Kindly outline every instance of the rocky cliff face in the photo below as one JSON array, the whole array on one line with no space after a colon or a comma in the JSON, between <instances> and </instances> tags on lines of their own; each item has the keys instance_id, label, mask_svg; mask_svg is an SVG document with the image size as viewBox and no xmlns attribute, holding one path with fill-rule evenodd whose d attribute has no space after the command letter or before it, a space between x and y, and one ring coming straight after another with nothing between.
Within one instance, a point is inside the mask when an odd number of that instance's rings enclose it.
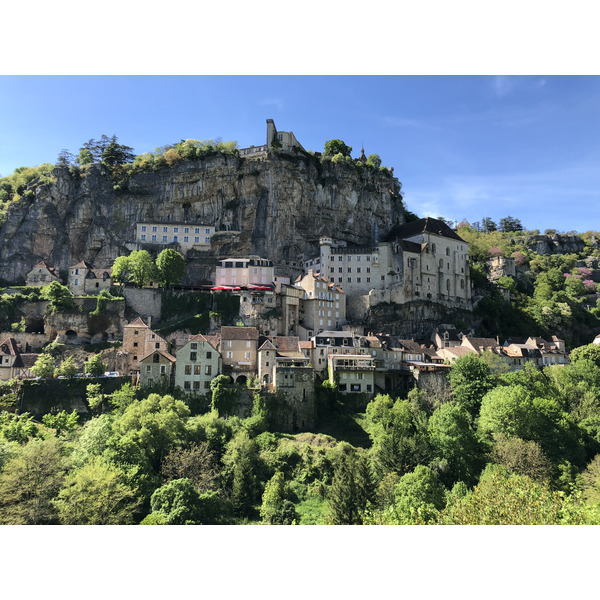
<instances>
[{"instance_id":1,"label":"rocky cliff face","mask_svg":"<svg viewBox=\"0 0 600 600\"><path fill-rule=\"evenodd\" d=\"M403 222L403 208L399 182L392 175L372 169L321 161L307 154L298 152L294 154L270 153L267 157L249 159L233 155L217 154L154 171L137 172L116 192L109 172L101 164L90 167L84 177L73 175L65 168L56 168L53 174L56 179L54 184L37 188L34 203L20 202L10 208L7 221L0 230L0 277L12 281L24 276L40 260L46 260L62 270L84 259L99 267L110 265L118 255L127 254L126 242L135 240L136 223L140 221L187 221L215 225L218 231L238 231L238 235L224 233L216 236L214 245L205 258L214 265L216 257L256 254L279 262L317 255L319 236L329 235L352 244L366 245L374 242L375 223L383 237L394 224Z\"/></svg>"}]
</instances>

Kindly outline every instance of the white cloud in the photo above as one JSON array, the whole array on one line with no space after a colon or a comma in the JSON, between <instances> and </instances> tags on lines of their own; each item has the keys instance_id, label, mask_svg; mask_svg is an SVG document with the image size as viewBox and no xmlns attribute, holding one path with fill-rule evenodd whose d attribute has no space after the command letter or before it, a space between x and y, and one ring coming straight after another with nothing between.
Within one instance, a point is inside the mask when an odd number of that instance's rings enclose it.
<instances>
[{"instance_id":1,"label":"white cloud","mask_svg":"<svg viewBox=\"0 0 600 600\"><path fill-rule=\"evenodd\" d=\"M261 106L275 106L281 111L283 107L283 102L281 98L264 98L257 103Z\"/></svg>"},{"instance_id":2,"label":"white cloud","mask_svg":"<svg viewBox=\"0 0 600 600\"><path fill-rule=\"evenodd\" d=\"M501 76L495 76L492 80L492 88L495 94L500 98L504 97L510 93L514 88L516 86L517 80L515 77Z\"/></svg>"}]
</instances>

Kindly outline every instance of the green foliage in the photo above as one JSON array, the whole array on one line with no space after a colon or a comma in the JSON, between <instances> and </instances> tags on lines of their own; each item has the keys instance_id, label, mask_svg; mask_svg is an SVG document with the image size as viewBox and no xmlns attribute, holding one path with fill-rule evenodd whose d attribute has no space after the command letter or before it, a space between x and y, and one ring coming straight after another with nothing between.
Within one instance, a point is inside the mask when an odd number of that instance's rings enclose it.
<instances>
[{"instance_id":1,"label":"green foliage","mask_svg":"<svg viewBox=\"0 0 600 600\"><path fill-rule=\"evenodd\" d=\"M40 296L44 299L50 301L50 308L53 310L58 310L72 307L74 304L73 299L74 297L70 290L65 286L56 281L53 281L47 286L42 287Z\"/></svg>"},{"instance_id":2,"label":"green foliage","mask_svg":"<svg viewBox=\"0 0 600 600\"><path fill-rule=\"evenodd\" d=\"M48 378L53 377L55 373L55 369L54 360L51 355L47 354L40 354L38 358L35 363L31 369L31 373L37 377Z\"/></svg>"},{"instance_id":3,"label":"green foliage","mask_svg":"<svg viewBox=\"0 0 600 600\"><path fill-rule=\"evenodd\" d=\"M357 454L356 450L347 443L340 443L339 450L332 482L327 494L329 505L329 519L332 524L362 524L364 512L368 502L373 501L375 493L368 457L363 453Z\"/></svg>"},{"instance_id":4,"label":"green foliage","mask_svg":"<svg viewBox=\"0 0 600 600\"><path fill-rule=\"evenodd\" d=\"M262 503L260 511L260 515L264 523L275 525L287 525L294 524L299 518L294 506L292 502L287 498L288 494L284 479L284 475L281 471L277 471L266 485L262 498Z\"/></svg>"},{"instance_id":5,"label":"green foliage","mask_svg":"<svg viewBox=\"0 0 600 600\"><path fill-rule=\"evenodd\" d=\"M35 439L29 442L20 453L8 462L0 476L0 524L16 525L20 524L37 525L58 523L58 515L52 501L62 486L68 462L63 456L63 444L54 436L45 440Z\"/></svg>"},{"instance_id":6,"label":"green foliage","mask_svg":"<svg viewBox=\"0 0 600 600\"><path fill-rule=\"evenodd\" d=\"M216 524L221 516L222 506L215 492L199 493L188 479L176 479L158 488L153 494L151 500L151 506L153 514L160 514L164 519L164 524L173 525L198 524Z\"/></svg>"},{"instance_id":7,"label":"green foliage","mask_svg":"<svg viewBox=\"0 0 600 600\"><path fill-rule=\"evenodd\" d=\"M107 365L103 362L101 354L97 354L92 356L89 360L85 362L84 366L85 372L96 376L103 375L107 368Z\"/></svg>"},{"instance_id":8,"label":"green foliage","mask_svg":"<svg viewBox=\"0 0 600 600\"><path fill-rule=\"evenodd\" d=\"M238 392L237 388L226 387L231 378L224 375L220 375L212 379L210 386L212 394L211 406L213 411L217 412L220 416L225 417L233 413L237 404L239 392Z\"/></svg>"},{"instance_id":9,"label":"green foliage","mask_svg":"<svg viewBox=\"0 0 600 600\"><path fill-rule=\"evenodd\" d=\"M205 441L193 444L188 448L175 448L166 456L161 468L161 474L167 482L178 479L186 479L200 492L215 490L218 486L218 460L215 452L210 449L209 443Z\"/></svg>"},{"instance_id":10,"label":"green foliage","mask_svg":"<svg viewBox=\"0 0 600 600\"><path fill-rule=\"evenodd\" d=\"M449 487L460 480L472 486L476 481L485 463L482 461L483 449L471 425L471 417L465 408L453 403L446 403L436 409L429 421L428 426L429 439L435 459L440 466L440 476L443 482Z\"/></svg>"},{"instance_id":11,"label":"green foliage","mask_svg":"<svg viewBox=\"0 0 600 600\"><path fill-rule=\"evenodd\" d=\"M343 157L350 156L352 151L352 147L347 146L342 140L337 139L333 139L325 142L324 149L324 155L332 157L340 153Z\"/></svg>"},{"instance_id":12,"label":"green foliage","mask_svg":"<svg viewBox=\"0 0 600 600\"><path fill-rule=\"evenodd\" d=\"M0 413L0 435L6 440L10 442L16 442L20 444L24 444L32 438L39 436L39 427L33 422L33 418L30 414L26 413L19 415L13 414L4 411Z\"/></svg>"},{"instance_id":13,"label":"green foliage","mask_svg":"<svg viewBox=\"0 0 600 600\"><path fill-rule=\"evenodd\" d=\"M104 289L105 290L101 290L97 297L97 304L95 310L90 313L89 315L98 316L107 312L108 303L112 301L121 300L125 298L117 296L113 296L108 290Z\"/></svg>"},{"instance_id":14,"label":"green foliage","mask_svg":"<svg viewBox=\"0 0 600 600\"><path fill-rule=\"evenodd\" d=\"M78 369L75 363L73 356L70 356L63 360L56 371L57 376L72 377L78 373Z\"/></svg>"},{"instance_id":15,"label":"green foliage","mask_svg":"<svg viewBox=\"0 0 600 600\"><path fill-rule=\"evenodd\" d=\"M461 498L457 498L441 513L439 522L444 524L507 525L528 525L579 524L584 522L583 511L574 504L574 500L558 492L551 491L547 485L535 482L528 477L515 474L498 465L488 465L479 482L472 492Z\"/></svg>"},{"instance_id":16,"label":"green foliage","mask_svg":"<svg viewBox=\"0 0 600 600\"><path fill-rule=\"evenodd\" d=\"M71 432L78 426L79 416L74 409L72 413L68 413L64 410L54 414L49 413L43 416L42 421L45 426L49 428L55 429L56 434L59 435L64 432Z\"/></svg>"},{"instance_id":17,"label":"green foliage","mask_svg":"<svg viewBox=\"0 0 600 600\"><path fill-rule=\"evenodd\" d=\"M475 354L469 354L458 358L452 366L449 375L449 379L453 396L457 404L464 407L471 415L474 419L478 413L482 398L494 385L492 376L489 365Z\"/></svg>"},{"instance_id":18,"label":"green foliage","mask_svg":"<svg viewBox=\"0 0 600 600\"><path fill-rule=\"evenodd\" d=\"M570 354L570 359L573 364L577 364L579 361L588 360L592 362L596 367L600 367L600 345L594 344L593 343L582 346L573 349Z\"/></svg>"},{"instance_id":19,"label":"green foliage","mask_svg":"<svg viewBox=\"0 0 600 600\"><path fill-rule=\"evenodd\" d=\"M378 169L381 167L381 163L382 163L380 156L376 154L372 154L367 157L367 160L366 165Z\"/></svg>"},{"instance_id":20,"label":"green foliage","mask_svg":"<svg viewBox=\"0 0 600 600\"><path fill-rule=\"evenodd\" d=\"M417 524L431 522L437 518L438 512L445 506L445 489L434 472L424 465L420 465L411 473L404 474L394 488L394 502L393 509L398 524Z\"/></svg>"},{"instance_id":21,"label":"green foliage","mask_svg":"<svg viewBox=\"0 0 600 600\"><path fill-rule=\"evenodd\" d=\"M79 468L72 471L66 476L63 486L53 504L57 511L61 524L74 525L109 525L130 524L134 522L135 510L140 502L136 495L137 490L125 482L125 474L123 470L98 458L94 458Z\"/></svg>"},{"instance_id":22,"label":"green foliage","mask_svg":"<svg viewBox=\"0 0 600 600\"><path fill-rule=\"evenodd\" d=\"M173 249L167 248L160 252L156 260L156 264L158 275L158 280L160 283L168 288L170 285L179 283L185 273L185 262L182 256Z\"/></svg>"}]
</instances>

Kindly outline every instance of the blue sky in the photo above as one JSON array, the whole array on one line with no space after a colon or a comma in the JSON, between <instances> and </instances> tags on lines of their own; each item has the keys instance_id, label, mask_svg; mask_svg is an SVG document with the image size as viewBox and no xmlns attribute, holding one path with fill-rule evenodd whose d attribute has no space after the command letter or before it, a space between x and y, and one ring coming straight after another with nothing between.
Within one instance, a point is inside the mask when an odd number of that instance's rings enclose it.
<instances>
[{"instance_id":1,"label":"blue sky","mask_svg":"<svg viewBox=\"0 0 600 600\"><path fill-rule=\"evenodd\" d=\"M362 143L367 154L377 153L402 183L407 207L419 215L443 216L450 219L476 221L487 215L496 220L508 215L519 218L527 228L587 231L600 228L600 76L150 76L47 76L0 76L0 175L7 176L17 167L55 161L61 148L75 153L87 139L116 134L120 141L140 153L187 138L236 140L241 147L265 143L265 120L272 117L280 130L292 130L306 149L321 151L326 140L338 137L353 147L353 156L358 156Z\"/></svg>"}]
</instances>

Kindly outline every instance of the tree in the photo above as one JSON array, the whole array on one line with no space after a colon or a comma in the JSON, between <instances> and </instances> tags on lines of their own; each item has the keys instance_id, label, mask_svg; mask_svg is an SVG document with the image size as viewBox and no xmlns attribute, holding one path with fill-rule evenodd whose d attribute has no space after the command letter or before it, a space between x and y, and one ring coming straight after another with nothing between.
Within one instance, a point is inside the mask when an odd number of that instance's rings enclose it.
<instances>
[{"instance_id":1,"label":"tree","mask_svg":"<svg viewBox=\"0 0 600 600\"><path fill-rule=\"evenodd\" d=\"M60 523L70 525L108 525L131 524L139 501L136 496L136 490L124 482L124 474L123 470L98 458L94 458L83 466L69 473L65 479L64 484L53 504L57 511Z\"/></svg>"},{"instance_id":2,"label":"tree","mask_svg":"<svg viewBox=\"0 0 600 600\"><path fill-rule=\"evenodd\" d=\"M57 166L70 166L75 160L75 156L67 150L63 148L60 152L57 159Z\"/></svg>"},{"instance_id":3,"label":"tree","mask_svg":"<svg viewBox=\"0 0 600 600\"><path fill-rule=\"evenodd\" d=\"M162 515L161 523L171 525L200 524L217 524L222 513L222 505L215 491L200 494L188 479L176 479L162 486L153 493L151 500L152 513Z\"/></svg>"},{"instance_id":4,"label":"tree","mask_svg":"<svg viewBox=\"0 0 600 600\"><path fill-rule=\"evenodd\" d=\"M42 288L40 296L45 300L50 301L52 309L67 308L73 306L73 299L74 297L70 290L65 286L56 281L52 281L49 285Z\"/></svg>"},{"instance_id":5,"label":"tree","mask_svg":"<svg viewBox=\"0 0 600 600\"><path fill-rule=\"evenodd\" d=\"M92 375L97 376L103 375L107 369L107 365L103 362L101 354L96 354L84 363L85 372Z\"/></svg>"},{"instance_id":6,"label":"tree","mask_svg":"<svg viewBox=\"0 0 600 600\"><path fill-rule=\"evenodd\" d=\"M63 456L63 444L53 436L44 440L34 439L24 447L22 453L8 462L0 476L0 524L24 524L37 525L58 523L58 514L52 502L62 485L67 467L67 461Z\"/></svg>"},{"instance_id":7,"label":"tree","mask_svg":"<svg viewBox=\"0 0 600 600\"><path fill-rule=\"evenodd\" d=\"M175 448L165 457L160 472L167 482L177 479L188 479L199 492L204 492L216 488L218 476L218 462L215 453L211 451L207 441L192 445L188 448Z\"/></svg>"},{"instance_id":8,"label":"tree","mask_svg":"<svg viewBox=\"0 0 600 600\"><path fill-rule=\"evenodd\" d=\"M73 356L69 356L64 360L61 363L56 372L58 376L73 377L78 372L78 368L75 364Z\"/></svg>"},{"instance_id":9,"label":"tree","mask_svg":"<svg viewBox=\"0 0 600 600\"><path fill-rule=\"evenodd\" d=\"M600 345L591 343L580 347L574 348L570 354L571 363L575 364L580 361L585 360L591 361L596 367L600 367Z\"/></svg>"},{"instance_id":10,"label":"tree","mask_svg":"<svg viewBox=\"0 0 600 600\"><path fill-rule=\"evenodd\" d=\"M132 251L129 257L132 271L131 276L134 283L139 287L146 285L156 278L156 266L149 253L143 250Z\"/></svg>"},{"instance_id":11,"label":"tree","mask_svg":"<svg viewBox=\"0 0 600 600\"><path fill-rule=\"evenodd\" d=\"M368 156L366 165L374 167L378 170L382 163L380 156L377 154L372 154Z\"/></svg>"},{"instance_id":12,"label":"tree","mask_svg":"<svg viewBox=\"0 0 600 600\"><path fill-rule=\"evenodd\" d=\"M474 419L477 416L482 397L494 386L493 378L491 374L489 366L475 354L468 354L458 358L452 366L449 375L449 379L454 398L459 405L464 406Z\"/></svg>"},{"instance_id":13,"label":"tree","mask_svg":"<svg viewBox=\"0 0 600 600\"><path fill-rule=\"evenodd\" d=\"M293 524L298 518L294 505L286 497L286 489L283 472L277 471L271 479L266 485L262 498L262 503L260 511L260 515L265 523L273 525L286 525Z\"/></svg>"},{"instance_id":14,"label":"tree","mask_svg":"<svg viewBox=\"0 0 600 600\"><path fill-rule=\"evenodd\" d=\"M38 377L46 378L50 378L54 376L55 372L54 360L51 355L42 353L44 354L40 354L34 365L31 369L32 374Z\"/></svg>"},{"instance_id":15,"label":"tree","mask_svg":"<svg viewBox=\"0 0 600 600\"><path fill-rule=\"evenodd\" d=\"M42 422L48 427L54 429L58 436L61 432L69 432L74 430L78 423L79 417L76 410L73 410L72 413L68 413L64 410L54 414L48 413L42 417Z\"/></svg>"},{"instance_id":16,"label":"tree","mask_svg":"<svg viewBox=\"0 0 600 600\"><path fill-rule=\"evenodd\" d=\"M98 383L94 384L88 384L86 388L86 398L89 406L91 410L101 414L102 410L102 406L104 399L104 395L101 389L101 385Z\"/></svg>"},{"instance_id":17,"label":"tree","mask_svg":"<svg viewBox=\"0 0 600 600\"><path fill-rule=\"evenodd\" d=\"M158 273L159 282L168 288L172 284L176 284L180 282L185 272L185 261L181 255L171 248L164 249L166 250L161 251L156 260L156 265Z\"/></svg>"},{"instance_id":18,"label":"tree","mask_svg":"<svg viewBox=\"0 0 600 600\"><path fill-rule=\"evenodd\" d=\"M483 455L483 450L471 425L471 418L465 408L453 403L446 403L439 407L432 415L428 424L429 440L436 460L444 467L440 475L445 484L449 487L460 480L472 486L476 481L484 464Z\"/></svg>"},{"instance_id":19,"label":"tree","mask_svg":"<svg viewBox=\"0 0 600 600\"><path fill-rule=\"evenodd\" d=\"M500 232L518 232L523 231L523 227L519 219L510 216L500 219Z\"/></svg>"},{"instance_id":20,"label":"tree","mask_svg":"<svg viewBox=\"0 0 600 600\"><path fill-rule=\"evenodd\" d=\"M230 380L229 376L219 375L211 381L210 386L212 393L212 401L211 399L212 410L217 412L218 416L225 417L232 413L235 406L238 394L236 389L227 388L226 385Z\"/></svg>"},{"instance_id":21,"label":"tree","mask_svg":"<svg viewBox=\"0 0 600 600\"><path fill-rule=\"evenodd\" d=\"M418 465L412 473L405 474L394 487L394 511L400 524L406 524L427 523L437 516L437 512L445 506L445 489L434 472L424 465Z\"/></svg>"},{"instance_id":22,"label":"tree","mask_svg":"<svg viewBox=\"0 0 600 600\"><path fill-rule=\"evenodd\" d=\"M324 149L324 155L329 156L334 156L340 152L343 156L350 156L352 151L352 147L347 146L342 140L338 139L333 139L325 142Z\"/></svg>"},{"instance_id":23,"label":"tree","mask_svg":"<svg viewBox=\"0 0 600 600\"><path fill-rule=\"evenodd\" d=\"M118 444L119 448L137 456L135 460L139 460L143 467L145 460L154 474L160 473L162 462L172 449L176 443L186 439L186 420L191 412L184 402L175 399L169 395L161 396L157 394L150 394L146 399L131 404L115 420L113 424L114 431L119 437Z\"/></svg>"},{"instance_id":24,"label":"tree","mask_svg":"<svg viewBox=\"0 0 600 600\"><path fill-rule=\"evenodd\" d=\"M121 165L127 163L132 162L135 157L133 152L133 148L124 145L118 144L116 135L114 134L102 152L101 157L102 162L109 167L113 167L116 165Z\"/></svg>"},{"instance_id":25,"label":"tree","mask_svg":"<svg viewBox=\"0 0 600 600\"><path fill-rule=\"evenodd\" d=\"M573 499L553 491L544 483L537 483L528 477L511 473L501 466L489 464L483 473L478 484L473 491L449 504L440 516L439 522L444 524L509 525L527 525L582 524L584 520L582 508L574 505Z\"/></svg>"},{"instance_id":26,"label":"tree","mask_svg":"<svg viewBox=\"0 0 600 600\"><path fill-rule=\"evenodd\" d=\"M482 231L486 232L487 233L492 232L497 230L497 226L495 222L489 217L484 217L482 220L481 225Z\"/></svg>"},{"instance_id":27,"label":"tree","mask_svg":"<svg viewBox=\"0 0 600 600\"><path fill-rule=\"evenodd\" d=\"M112 276L113 280L118 282L122 284L131 280L133 275L133 265L131 260L129 256L120 256L116 258L112 268Z\"/></svg>"},{"instance_id":28,"label":"tree","mask_svg":"<svg viewBox=\"0 0 600 600\"><path fill-rule=\"evenodd\" d=\"M329 507L329 518L332 524L363 524L363 514L369 502L375 500L375 492L370 473L368 460L365 454L358 455L357 451L347 443L343 442L339 446L339 454L337 459L332 482L327 494Z\"/></svg>"},{"instance_id":29,"label":"tree","mask_svg":"<svg viewBox=\"0 0 600 600\"><path fill-rule=\"evenodd\" d=\"M502 465L510 471L519 475L527 476L536 481L547 481L551 475L552 467L550 462L544 454L539 444L533 441L526 441L516 437L509 438L502 434L498 434L494 441L491 457L494 463Z\"/></svg>"}]
</instances>

